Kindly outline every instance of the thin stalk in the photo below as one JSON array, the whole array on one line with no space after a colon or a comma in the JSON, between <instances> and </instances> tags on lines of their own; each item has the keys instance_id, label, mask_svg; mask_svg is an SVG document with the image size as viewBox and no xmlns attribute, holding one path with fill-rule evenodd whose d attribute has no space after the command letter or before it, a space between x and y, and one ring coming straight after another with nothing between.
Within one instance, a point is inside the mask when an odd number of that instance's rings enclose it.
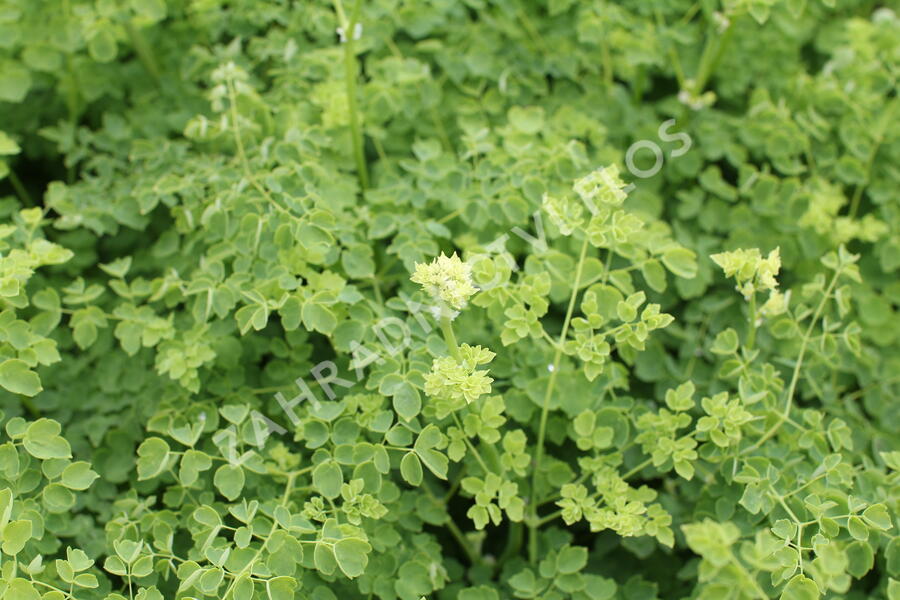
<instances>
[{"instance_id":1,"label":"thin stalk","mask_svg":"<svg viewBox=\"0 0 900 600\"><path fill-rule=\"evenodd\" d=\"M497 567L503 564L508 560L518 555L522 545L524 529L522 522L510 522L509 531L506 545L498 561Z\"/></svg>"},{"instance_id":2,"label":"thin stalk","mask_svg":"<svg viewBox=\"0 0 900 600\"><path fill-rule=\"evenodd\" d=\"M604 35L601 44L601 55L603 75L606 86L607 95L611 93L614 85L614 69L608 36Z\"/></svg>"},{"instance_id":3,"label":"thin stalk","mask_svg":"<svg viewBox=\"0 0 900 600\"><path fill-rule=\"evenodd\" d=\"M442 316L440 320L440 327L449 353L454 359L459 360L460 356L457 341L452 326L452 321L450 317L446 316Z\"/></svg>"},{"instance_id":4,"label":"thin stalk","mask_svg":"<svg viewBox=\"0 0 900 600\"><path fill-rule=\"evenodd\" d=\"M889 105L885 113L885 118L880 121L879 131L875 134L873 144L865 165L865 181L857 185L852 198L848 216L852 219L856 217L859 207L863 191L868 184L871 176L871 171L876 157L880 147L884 140L884 131L887 123L891 121L894 109L896 103Z\"/></svg>"},{"instance_id":5,"label":"thin stalk","mask_svg":"<svg viewBox=\"0 0 900 600\"><path fill-rule=\"evenodd\" d=\"M585 236L577 265L572 291L554 356L553 365L543 402L538 434L536 455L534 468L532 473L529 506L531 517L529 524L529 559L532 564L537 563L537 520L536 491L538 476L543 458L550 400L552 396L558 375L562 352L578 293L582 273L589 245L589 239Z\"/></svg>"},{"instance_id":6,"label":"thin stalk","mask_svg":"<svg viewBox=\"0 0 900 600\"><path fill-rule=\"evenodd\" d=\"M150 46L140 31L134 28L132 23L128 21L125 26L128 34L131 39L135 52L139 60L152 77L158 87L161 81L160 71Z\"/></svg>"},{"instance_id":7,"label":"thin stalk","mask_svg":"<svg viewBox=\"0 0 900 600\"><path fill-rule=\"evenodd\" d=\"M749 320L748 331L746 339L746 346L747 350L751 350L754 348L757 326L757 305L755 293L753 293L750 298L749 303Z\"/></svg>"},{"instance_id":8,"label":"thin stalk","mask_svg":"<svg viewBox=\"0 0 900 600\"><path fill-rule=\"evenodd\" d=\"M733 23L731 23L719 38L712 34L708 38L702 54L695 84L695 93L698 95L702 94L708 80L714 72L726 48L732 37L734 29Z\"/></svg>"},{"instance_id":9,"label":"thin stalk","mask_svg":"<svg viewBox=\"0 0 900 600\"><path fill-rule=\"evenodd\" d=\"M462 532L449 515L445 525L466 555L472 565L478 565L482 562L480 558L472 548ZM440 504L445 504L439 497L432 492L427 482L424 482L421 488L431 499Z\"/></svg>"},{"instance_id":10,"label":"thin stalk","mask_svg":"<svg viewBox=\"0 0 900 600\"><path fill-rule=\"evenodd\" d=\"M447 222L461 215L463 213L462 209L458 209L446 215L437 221L437 223L442 224Z\"/></svg>"},{"instance_id":11,"label":"thin stalk","mask_svg":"<svg viewBox=\"0 0 900 600\"><path fill-rule=\"evenodd\" d=\"M245 176L252 186L273 206L279 211L290 216L289 211L282 207L258 181L250 166L239 129L239 115L237 107L237 95L233 80L228 77L226 84L229 96L230 111L230 115L235 143L239 159L241 163Z\"/></svg>"},{"instance_id":12,"label":"thin stalk","mask_svg":"<svg viewBox=\"0 0 900 600\"><path fill-rule=\"evenodd\" d=\"M14 190L24 205L30 207L34 206L34 203L30 195L25 187L14 171L11 168L8 172L8 177Z\"/></svg>"},{"instance_id":13,"label":"thin stalk","mask_svg":"<svg viewBox=\"0 0 900 600\"><path fill-rule=\"evenodd\" d=\"M357 87L358 65L354 48L355 44L354 35L356 26L359 22L361 0L356 0L350 19L346 19L341 0L335 0L335 8L344 31L344 59L345 81L348 104L353 151L360 185L363 192L369 188L369 177L364 154L362 131L358 112L357 95Z\"/></svg>"},{"instance_id":14,"label":"thin stalk","mask_svg":"<svg viewBox=\"0 0 900 600\"><path fill-rule=\"evenodd\" d=\"M729 554L732 563L751 585L760 599L767 600L769 597L760 587L758 582L747 570L744 566L734 555L729 548Z\"/></svg>"},{"instance_id":15,"label":"thin stalk","mask_svg":"<svg viewBox=\"0 0 900 600\"><path fill-rule=\"evenodd\" d=\"M233 576L232 580L222 597L223 600L227 600L232 594L238 580L246 573L251 573L256 562L259 558L268 541L278 528L278 523L274 519L270 530L265 537L266 541L262 543L254 555L246 565L240 572ZM293 490L295 481L297 474L292 473L287 475L287 482L280 503L281 506L287 507L287 502Z\"/></svg>"},{"instance_id":16,"label":"thin stalk","mask_svg":"<svg viewBox=\"0 0 900 600\"><path fill-rule=\"evenodd\" d=\"M794 396L805 354L811 339L811 334L836 284L841 273L838 269L832 278L820 302L815 311L801 343L801 346L786 396L785 406L776 423L755 443L742 452L743 453L757 449L777 432L787 419L791 410Z\"/></svg>"},{"instance_id":17,"label":"thin stalk","mask_svg":"<svg viewBox=\"0 0 900 600\"><path fill-rule=\"evenodd\" d=\"M678 54L668 41L664 41L664 47L668 54L680 89L685 88L685 80L683 71ZM666 40L662 35L662 31L665 27L665 23L661 13L657 6L654 10L658 35L662 40Z\"/></svg>"},{"instance_id":18,"label":"thin stalk","mask_svg":"<svg viewBox=\"0 0 900 600\"><path fill-rule=\"evenodd\" d=\"M454 422L463 434L463 438L466 445L472 453L483 470L485 474L492 472L488 467L478 451L471 442L466 434L462 423L455 411L452 415Z\"/></svg>"}]
</instances>

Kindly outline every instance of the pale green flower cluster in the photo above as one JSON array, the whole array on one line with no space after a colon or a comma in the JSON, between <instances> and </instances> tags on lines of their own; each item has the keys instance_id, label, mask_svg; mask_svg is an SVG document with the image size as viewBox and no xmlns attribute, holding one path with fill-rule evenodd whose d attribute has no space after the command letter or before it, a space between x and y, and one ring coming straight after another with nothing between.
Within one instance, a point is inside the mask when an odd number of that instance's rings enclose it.
<instances>
[{"instance_id":1,"label":"pale green flower cluster","mask_svg":"<svg viewBox=\"0 0 900 600\"><path fill-rule=\"evenodd\" d=\"M543 207L550 219L559 230L562 235L570 235L577 229L583 226L584 220L584 209L582 204L573 199L566 197L557 197L544 194L543 201Z\"/></svg>"},{"instance_id":2,"label":"pale green flower cluster","mask_svg":"<svg viewBox=\"0 0 900 600\"><path fill-rule=\"evenodd\" d=\"M430 263L417 263L414 274L411 278L413 282L422 285L424 291L436 299L455 310L460 310L464 308L469 298L477 292L472 279L471 266L462 260L454 253L449 257L442 254Z\"/></svg>"},{"instance_id":3,"label":"pale green flower cluster","mask_svg":"<svg viewBox=\"0 0 900 600\"><path fill-rule=\"evenodd\" d=\"M615 164L606 167L598 169L579 179L573 185L574 190L589 207L594 207L597 203L609 206L621 206L628 194L623 190L627 185L619 176L619 169Z\"/></svg>"},{"instance_id":4,"label":"pale green flower cluster","mask_svg":"<svg viewBox=\"0 0 900 600\"><path fill-rule=\"evenodd\" d=\"M425 376L425 393L430 397L459 404L463 401L468 404L491 391L492 378L487 376L487 371L475 371L478 365L487 364L494 358L495 354L489 350L480 346L470 346L466 344L461 344L458 350L458 359L450 356L440 358L433 360L432 371Z\"/></svg>"},{"instance_id":5,"label":"pale green flower cluster","mask_svg":"<svg viewBox=\"0 0 900 600\"><path fill-rule=\"evenodd\" d=\"M627 185L619 176L619 170L615 164L596 170L575 181L573 189L581 200L580 202L573 198L552 196L545 194L543 198L543 207L552 221L563 235L570 235L574 230L584 227L586 218L584 207L586 206L593 217L588 216L592 225L599 227L607 223L613 213L613 209L622 205L627 196L625 189Z\"/></svg>"},{"instance_id":6,"label":"pale green flower cluster","mask_svg":"<svg viewBox=\"0 0 900 600\"><path fill-rule=\"evenodd\" d=\"M775 247L764 259L758 248L752 248L720 253L711 256L712 260L722 268L727 277L734 277L737 283L737 288L748 301L757 292L769 292L769 298L760 309L761 314L772 316L783 313L787 308L787 297L777 290L778 282L776 278L781 266L780 249Z\"/></svg>"}]
</instances>

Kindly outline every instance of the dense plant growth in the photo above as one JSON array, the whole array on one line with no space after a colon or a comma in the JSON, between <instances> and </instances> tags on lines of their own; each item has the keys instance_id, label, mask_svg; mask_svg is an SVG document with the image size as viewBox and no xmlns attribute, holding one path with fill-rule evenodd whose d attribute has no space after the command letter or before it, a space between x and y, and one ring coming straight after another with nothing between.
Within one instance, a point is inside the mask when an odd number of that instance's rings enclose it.
<instances>
[{"instance_id":1,"label":"dense plant growth","mask_svg":"<svg viewBox=\"0 0 900 600\"><path fill-rule=\"evenodd\" d=\"M0 0L0 492L0 600L316 599L735 599L900 598L900 412L900 169L900 17L881 3L863 0L334 0Z\"/></svg>"}]
</instances>

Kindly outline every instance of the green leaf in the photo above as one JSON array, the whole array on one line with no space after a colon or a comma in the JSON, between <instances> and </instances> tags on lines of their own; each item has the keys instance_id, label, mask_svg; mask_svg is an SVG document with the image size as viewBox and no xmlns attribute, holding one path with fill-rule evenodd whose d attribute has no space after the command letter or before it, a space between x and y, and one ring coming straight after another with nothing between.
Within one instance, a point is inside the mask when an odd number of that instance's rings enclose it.
<instances>
[{"instance_id":1,"label":"green leaf","mask_svg":"<svg viewBox=\"0 0 900 600\"><path fill-rule=\"evenodd\" d=\"M314 562L316 569L326 575L331 575L337 567L337 563L332 546L326 543L317 543L314 552Z\"/></svg>"},{"instance_id":2,"label":"green leaf","mask_svg":"<svg viewBox=\"0 0 900 600\"><path fill-rule=\"evenodd\" d=\"M28 425L23 440L26 451L33 456L41 460L71 458L71 449L69 443L59 435L61 428L58 422L46 418L42 418Z\"/></svg>"},{"instance_id":3,"label":"green leaf","mask_svg":"<svg viewBox=\"0 0 900 600\"><path fill-rule=\"evenodd\" d=\"M372 257L372 249L367 245L359 244L355 244L346 249L341 255L342 265L348 276L360 279L369 278L373 276L375 272L375 263Z\"/></svg>"},{"instance_id":4,"label":"green leaf","mask_svg":"<svg viewBox=\"0 0 900 600\"><path fill-rule=\"evenodd\" d=\"M847 545L846 551L848 562L847 572L857 579L861 578L873 568L874 564L874 554L870 545L862 541L855 541Z\"/></svg>"},{"instance_id":5,"label":"green leaf","mask_svg":"<svg viewBox=\"0 0 900 600\"><path fill-rule=\"evenodd\" d=\"M582 570L587 563L587 552L586 548L574 546L565 546L560 551L557 557L556 568L558 573L567 574L576 573Z\"/></svg>"},{"instance_id":6,"label":"green leaf","mask_svg":"<svg viewBox=\"0 0 900 600\"><path fill-rule=\"evenodd\" d=\"M193 518L198 522L208 527L219 527L221 524L221 519L218 513L212 508L208 506L201 506L194 511Z\"/></svg>"},{"instance_id":7,"label":"green leaf","mask_svg":"<svg viewBox=\"0 0 900 600\"><path fill-rule=\"evenodd\" d=\"M400 417L407 421L411 420L417 416L421 410L422 405L420 393L413 385L408 382L404 381L393 389L393 405L395 410Z\"/></svg>"},{"instance_id":8,"label":"green leaf","mask_svg":"<svg viewBox=\"0 0 900 600\"><path fill-rule=\"evenodd\" d=\"M234 600L252 600L254 593L254 586L253 582L248 575L243 575L236 580L232 594Z\"/></svg>"},{"instance_id":9,"label":"green leaf","mask_svg":"<svg viewBox=\"0 0 900 600\"><path fill-rule=\"evenodd\" d=\"M667 269L677 276L687 279L693 279L697 274L697 265L696 254L687 248L671 248L665 251L662 256L662 260Z\"/></svg>"},{"instance_id":10,"label":"green leaf","mask_svg":"<svg viewBox=\"0 0 900 600\"><path fill-rule=\"evenodd\" d=\"M324 497L330 499L336 498L340 495L341 485L343 482L343 474L339 465L333 461L327 461L317 465L313 471L312 476L313 487Z\"/></svg>"},{"instance_id":11,"label":"green leaf","mask_svg":"<svg viewBox=\"0 0 900 600\"><path fill-rule=\"evenodd\" d=\"M644 262L641 266L641 273L652 290L659 292L664 292L667 286L666 274L662 266L658 260L652 259Z\"/></svg>"},{"instance_id":12,"label":"green leaf","mask_svg":"<svg viewBox=\"0 0 900 600\"><path fill-rule=\"evenodd\" d=\"M401 474L405 480L411 485L416 487L420 485L423 479L423 472L420 460L417 456L415 452L408 452L403 457L400 464Z\"/></svg>"},{"instance_id":13,"label":"green leaf","mask_svg":"<svg viewBox=\"0 0 900 600\"><path fill-rule=\"evenodd\" d=\"M304 325L307 329L319 332L325 334L329 334L334 331L337 326L337 321L333 313L327 306L311 301L304 304L301 312Z\"/></svg>"},{"instance_id":14,"label":"green leaf","mask_svg":"<svg viewBox=\"0 0 900 600\"><path fill-rule=\"evenodd\" d=\"M4 101L12 103L19 103L23 101L30 88L32 83L32 79L29 71L14 61L0 61L0 101Z\"/></svg>"},{"instance_id":15,"label":"green leaf","mask_svg":"<svg viewBox=\"0 0 900 600\"><path fill-rule=\"evenodd\" d=\"M864 521L860 518L855 516L848 517L847 528L852 537L858 540L867 540L869 535L869 531Z\"/></svg>"},{"instance_id":16,"label":"green leaf","mask_svg":"<svg viewBox=\"0 0 900 600\"><path fill-rule=\"evenodd\" d=\"M30 581L20 578L14 578L9 584L3 596L3 600L41 600L41 595Z\"/></svg>"},{"instance_id":17,"label":"green leaf","mask_svg":"<svg viewBox=\"0 0 900 600\"><path fill-rule=\"evenodd\" d=\"M447 480L447 474L449 466L449 461L447 457L439 451L430 449L428 450L416 450L417 455L421 461L434 475L443 480Z\"/></svg>"},{"instance_id":18,"label":"green leaf","mask_svg":"<svg viewBox=\"0 0 900 600\"><path fill-rule=\"evenodd\" d=\"M83 461L78 461L71 464L64 469L61 475L61 483L69 489L82 491L88 489L99 476L98 474L91 469L91 464Z\"/></svg>"},{"instance_id":19,"label":"green leaf","mask_svg":"<svg viewBox=\"0 0 900 600\"><path fill-rule=\"evenodd\" d=\"M893 524L890 514L884 504L875 504L868 507L862 514L862 518L871 526L883 531L885 531L892 528Z\"/></svg>"},{"instance_id":20,"label":"green leaf","mask_svg":"<svg viewBox=\"0 0 900 600\"><path fill-rule=\"evenodd\" d=\"M154 23L158 22L165 18L167 11L165 0L130 0L130 5L136 14Z\"/></svg>"},{"instance_id":21,"label":"green leaf","mask_svg":"<svg viewBox=\"0 0 900 600\"><path fill-rule=\"evenodd\" d=\"M341 571L349 578L354 578L363 574L368 563L368 554L372 549L370 545L362 539L354 538L345 538L334 544L334 556Z\"/></svg>"},{"instance_id":22,"label":"green leaf","mask_svg":"<svg viewBox=\"0 0 900 600\"><path fill-rule=\"evenodd\" d=\"M113 545L116 555L127 565L132 565L138 558L140 554L142 546L142 543L127 539L122 539L114 542Z\"/></svg>"},{"instance_id":23,"label":"green leaf","mask_svg":"<svg viewBox=\"0 0 900 600\"><path fill-rule=\"evenodd\" d=\"M892 578L889 578L887 589L887 596L888 600L900 600L900 581Z\"/></svg>"},{"instance_id":24,"label":"green leaf","mask_svg":"<svg viewBox=\"0 0 900 600\"><path fill-rule=\"evenodd\" d=\"M626 301L620 301L616 306L617 315L620 320L626 323L633 321L637 316L637 312L636 308Z\"/></svg>"},{"instance_id":25,"label":"green leaf","mask_svg":"<svg viewBox=\"0 0 900 600\"><path fill-rule=\"evenodd\" d=\"M815 582L801 574L796 574L788 583L783 590L780 599L783 600L819 600L820 596L819 590Z\"/></svg>"},{"instance_id":26,"label":"green leaf","mask_svg":"<svg viewBox=\"0 0 900 600\"><path fill-rule=\"evenodd\" d=\"M260 304L249 304L239 309L235 314L235 318L238 324L239 329L242 335L247 333L251 327L256 331L262 330L268 322L269 314L268 308L264 305Z\"/></svg>"},{"instance_id":27,"label":"green leaf","mask_svg":"<svg viewBox=\"0 0 900 600\"><path fill-rule=\"evenodd\" d=\"M267 600L293 600L295 597L295 591L299 586L299 582L292 577L282 576L270 578L266 583Z\"/></svg>"},{"instance_id":28,"label":"green leaf","mask_svg":"<svg viewBox=\"0 0 900 600\"><path fill-rule=\"evenodd\" d=\"M731 355L737 351L739 343L737 332L731 327L720 332L716 337L710 351L719 355Z\"/></svg>"},{"instance_id":29,"label":"green leaf","mask_svg":"<svg viewBox=\"0 0 900 600\"><path fill-rule=\"evenodd\" d=\"M21 150L20 146L4 131L0 130L0 156L5 155L13 155L18 154Z\"/></svg>"},{"instance_id":30,"label":"green leaf","mask_svg":"<svg viewBox=\"0 0 900 600\"><path fill-rule=\"evenodd\" d=\"M93 59L99 62L104 63L112 61L116 57L117 51L117 46L115 38L111 30L107 27L103 27L96 32L88 41L88 49L90 54Z\"/></svg>"},{"instance_id":31,"label":"green leaf","mask_svg":"<svg viewBox=\"0 0 900 600\"><path fill-rule=\"evenodd\" d=\"M433 424L429 424L420 432L414 445L416 452L434 448L440 445L442 439L442 435L439 428Z\"/></svg>"},{"instance_id":32,"label":"green leaf","mask_svg":"<svg viewBox=\"0 0 900 600\"><path fill-rule=\"evenodd\" d=\"M15 556L23 549L32 536L32 522L29 520L18 520L8 523L2 530L2 552L10 556Z\"/></svg>"},{"instance_id":33,"label":"green leaf","mask_svg":"<svg viewBox=\"0 0 900 600\"><path fill-rule=\"evenodd\" d=\"M217 469L214 476L214 484L221 494L231 501L235 500L240 494L243 489L245 481L245 477L243 469L239 466L228 464L224 464Z\"/></svg>"},{"instance_id":34,"label":"green leaf","mask_svg":"<svg viewBox=\"0 0 900 600\"><path fill-rule=\"evenodd\" d=\"M138 455L137 466L138 480L143 480L150 479L157 476L167 468L170 450L169 446L163 439L156 437L149 437L138 447Z\"/></svg>"},{"instance_id":35,"label":"green leaf","mask_svg":"<svg viewBox=\"0 0 900 600\"><path fill-rule=\"evenodd\" d=\"M30 397L34 396L43 390L39 376L34 372L30 370L28 366L24 361L17 359L6 359L0 365L0 386L13 393L22 394Z\"/></svg>"},{"instance_id":36,"label":"green leaf","mask_svg":"<svg viewBox=\"0 0 900 600\"><path fill-rule=\"evenodd\" d=\"M544 124L544 109L539 106L521 107L515 106L510 109L507 116L511 125L519 132L531 135L540 132Z\"/></svg>"}]
</instances>

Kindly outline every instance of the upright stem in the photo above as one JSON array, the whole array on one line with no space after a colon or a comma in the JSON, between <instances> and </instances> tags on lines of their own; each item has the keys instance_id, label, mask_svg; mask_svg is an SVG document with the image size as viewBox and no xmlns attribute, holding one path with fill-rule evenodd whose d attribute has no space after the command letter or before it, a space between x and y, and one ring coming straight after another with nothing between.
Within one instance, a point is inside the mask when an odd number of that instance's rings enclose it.
<instances>
[{"instance_id":1,"label":"upright stem","mask_svg":"<svg viewBox=\"0 0 900 600\"><path fill-rule=\"evenodd\" d=\"M811 338L812 331L822 312L841 274L840 268L834 274L821 300L814 313L802 340L800 350L786 395L785 405L775 424L753 445L745 449L742 454L758 448L775 434L789 417L795 392L806 351Z\"/></svg>"},{"instance_id":2,"label":"upright stem","mask_svg":"<svg viewBox=\"0 0 900 600\"><path fill-rule=\"evenodd\" d=\"M271 537L279 526L277 520L273 520L270 530L253 556L240 572L232 576L231 582L222 597L224 600L228 600L232 595L238 580L245 574L252 573L252 570ZM287 503L294 488L295 481L299 472L295 472L287 474L287 482L280 502L280 506L287 507Z\"/></svg>"},{"instance_id":3,"label":"upright stem","mask_svg":"<svg viewBox=\"0 0 900 600\"><path fill-rule=\"evenodd\" d=\"M459 351L457 341L452 326L451 318L443 315L440 320L440 327L449 353L454 359L459 360Z\"/></svg>"},{"instance_id":4,"label":"upright stem","mask_svg":"<svg viewBox=\"0 0 900 600\"><path fill-rule=\"evenodd\" d=\"M350 20L345 18L341 0L335 0L335 7L344 32L344 59L345 81L348 104L353 151L355 159L360 186L363 192L369 187L369 178L364 153L362 132L359 120L357 101L357 84L358 66L354 48L355 44L354 35L356 26L359 22L361 0L356 0Z\"/></svg>"},{"instance_id":5,"label":"upright stem","mask_svg":"<svg viewBox=\"0 0 900 600\"><path fill-rule=\"evenodd\" d=\"M702 94L708 80L714 72L723 54L733 35L734 28L734 24L731 22L718 40L712 33L709 37L703 51L697 77L695 83L695 91L698 96Z\"/></svg>"},{"instance_id":6,"label":"upright stem","mask_svg":"<svg viewBox=\"0 0 900 600\"><path fill-rule=\"evenodd\" d=\"M34 202L31 198L30 195L25 187L14 171L11 168L8 173L8 177L11 184L16 193L24 205L30 207L34 206Z\"/></svg>"},{"instance_id":7,"label":"upright stem","mask_svg":"<svg viewBox=\"0 0 900 600\"><path fill-rule=\"evenodd\" d=\"M544 444L549 411L549 405L558 375L563 347L573 312L589 244L589 240L586 236L582 245L574 279L573 287L564 321L557 345L550 375L543 402L538 434L535 463L533 467L529 505L531 516L529 520L529 558L531 563L537 563L537 532L539 525L537 521L537 499L536 488L544 452Z\"/></svg>"},{"instance_id":8,"label":"upright stem","mask_svg":"<svg viewBox=\"0 0 900 600\"><path fill-rule=\"evenodd\" d=\"M160 85L161 80L161 76L159 68L154 57L152 49L140 31L136 29L129 20L125 26L127 32L132 42L136 54L139 60L152 77L157 85Z\"/></svg>"},{"instance_id":9,"label":"upright stem","mask_svg":"<svg viewBox=\"0 0 900 600\"><path fill-rule=\"evenodd\" d=\"M239 115L237 103L237 94L234 82L229 75L226 81L226 85L229 96L229 107L230 117L236 148L245 176L251 185L275 208L280 212L289 215L291 214L273 198L266 188L261 185L257 179L250 165L249 160L243 142L239 127Z\"/></svg>"},{"instance_id":10,"label":"upright stem","mask_svg":"<svg viewBox=\"0 0 900 600\"><path fill-rule=\"evenodd\" d=\"M455 523L449 514L445 524L452 535L466 555L469 561L473 565L478 565L482 563L481 557L474 551L463 533ZM442 500L437 497L432 491L426 480L421 488L434 502L441 504L445 504Z\"/></svg>"},{"instance_id":11,"label":"upright stem","mask_svg":"<svg viewBox=\"0 0 900 600\"><path fill-rule=\"evenodd\" d=\"M746 339L746 348L751 351L754 348L757 325L757 306L755 292L751 296L749 302L749 322L748 331Z\"/></svg>"},{"instance_id":12,"label":"upright stem","mask_svg":"<svg viewBox=\"0 0 900 600\"><path fill-rule=\"evenodd\" d=\"M462 434L465 443L481 467L484 471L485 475L491 471L487 466L484 460L481 456L479 452L472 443L465 431L463 424L456 413L454 412L452 416L456 425Z\"/></svg>"}]
</instances>

